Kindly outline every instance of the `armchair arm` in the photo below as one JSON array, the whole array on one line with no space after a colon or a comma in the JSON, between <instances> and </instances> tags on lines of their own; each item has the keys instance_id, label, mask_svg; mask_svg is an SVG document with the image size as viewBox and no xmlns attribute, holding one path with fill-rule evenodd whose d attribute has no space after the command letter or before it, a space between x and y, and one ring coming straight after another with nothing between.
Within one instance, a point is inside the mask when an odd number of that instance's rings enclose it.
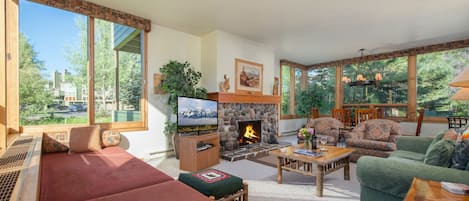
<instances>
[{"instance_id":1,"label":"armchair arm","mask_svg":"<svg viewBox=\"0 0 469 201\"><path fill-rule=\"evenodd\" d=\"M362 156L357 162L357 177L361 185L397 196L403 198L407 192L411 184L414 177L430 180L439 181L444 181L469 184L469 175L466 171L443 167L428 165L419 162L402 159L385 158L381 158L366 156Z\"/></svg>"},{"instance_id":2,"label":"armchair arm","mask_svg":"<svg viewBox=\"0 0 469 201\"><path fill-rule=\"evenodd\" d=\"M425 154L428 147L432 141L433 139L428 137L414 136L399 136L397 140L397 150L402 150L420 153Z\"/></svg>"}]
</instances>

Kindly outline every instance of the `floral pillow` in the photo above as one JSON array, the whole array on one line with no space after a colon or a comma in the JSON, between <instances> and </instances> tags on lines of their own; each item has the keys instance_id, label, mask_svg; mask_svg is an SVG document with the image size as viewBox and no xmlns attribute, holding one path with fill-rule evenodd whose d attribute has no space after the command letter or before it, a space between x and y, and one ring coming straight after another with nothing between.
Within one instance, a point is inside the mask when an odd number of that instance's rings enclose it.
<instances>
[{"instance_id":1,"label":"floral pillow","mask_svg":"<svg viewBox=\"0 0 469 201\"><path fill-rule=\"evenodd\" d=\"M69 150L69 142L70 138L69 137L69 133L65 131L61 132L53 132L43 133L42 148L44 152L44 153L65 152Z\"/></svg>"},{"instance_id":2,"label":"floral pillow","mask_svg":"<svg viewBox=\"0 0 469 201\"><path fill-rule=\"evenodd\" d=\"M101 146L103 147L118 146L120 143L121 138L120 133L121 132L110 130L102 130L101 133Z\"/></svg>"},{"instance_id":3,"label":"floral pillow","mask_svg":"<svg viewBox=\"0 0 469 201\"><path fill-rule=\"evenodd\" d=\"M391 130L391 126L386 124L370 123L371 124L366 124L366 126L365 139L379 141L389 141L390 134Z\"/></svg>"}]
</instances>

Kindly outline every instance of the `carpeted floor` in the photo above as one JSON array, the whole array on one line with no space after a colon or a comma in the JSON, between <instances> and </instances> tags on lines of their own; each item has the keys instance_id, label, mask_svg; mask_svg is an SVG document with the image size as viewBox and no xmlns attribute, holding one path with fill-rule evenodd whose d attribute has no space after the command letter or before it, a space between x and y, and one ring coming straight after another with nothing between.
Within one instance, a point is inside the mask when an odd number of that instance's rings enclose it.
<instances>
[{"instance_id":1,"label":"carpeted floor","mask_svg":"<svg viewBox=\"0 0 469 201\"><path fill-rule=\"evenodd\" d=\"M344 181L344 171L341 169L324 177L324 197L319 197L315 196L316 191L315 176L306 176L291 172L283 172L283 184L277 184L276 180L277 176L277 170L274 165L276 161L275 157L269 156L263 156L258 158L249 160L241 160L232 162L221 160L219 164L213 167L220 170L240 177L249 183L249 201L337 201L359 200L360 192L360 187L356 177L355 164L353 163L350 164L350 171L351 181ZM179 170L179 161L174 158L169 158L165 159L159 159L150 161L149 163L171 176L175 178L183 171Z\"/></svg>"},{"instance_id":2,"label":"carpeted floor","mask_svg":"<svg viewBox=\"0 0 469 201\"><path fill-rule=\"evenodd\" d=\"M249 183L249 201L304 201L323 200L332 201L359 200L360 190L359 184L356 178L355 169L355 163L350 165L351 181L345 181L343 178L343 171L342 169L325 176L324 181L324 197L315 197L316 187L314 176L306 176L291 172L284 172L282 185L276 183L277 172L276 168L248 160L243 160L232 162L221 160L220 164L213 167L220 170L240 177ZM169 158L158 161L150 161L151 164L176 179L180 172L179 168L179 161L174 158ZM272 161L272 157L267 156L256 160L265 161Z\"/></svg>"}]
</instances>

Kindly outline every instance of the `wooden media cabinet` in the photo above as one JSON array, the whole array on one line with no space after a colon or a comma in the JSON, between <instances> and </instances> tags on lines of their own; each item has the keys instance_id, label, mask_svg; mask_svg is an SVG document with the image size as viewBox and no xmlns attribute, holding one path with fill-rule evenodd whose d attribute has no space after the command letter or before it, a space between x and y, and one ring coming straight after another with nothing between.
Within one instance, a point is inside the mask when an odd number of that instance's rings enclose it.
<instances>
[{"instance_id":1,"label":"wooden media cabinet","mask_svg":"<svg viewBox=\"0 0 469 201\"><path fill-rule=\"evenodd\" d=\"M220 146L219 139L219 135L216 133L209 134L194 136L180 136L180 154L179 158L180 162L180 169L193 172L210 167L219 163ZM200 143L210 144L214 146L207 149L199 151L197 149L197 145Z\"/></svg>"}]
</instances>

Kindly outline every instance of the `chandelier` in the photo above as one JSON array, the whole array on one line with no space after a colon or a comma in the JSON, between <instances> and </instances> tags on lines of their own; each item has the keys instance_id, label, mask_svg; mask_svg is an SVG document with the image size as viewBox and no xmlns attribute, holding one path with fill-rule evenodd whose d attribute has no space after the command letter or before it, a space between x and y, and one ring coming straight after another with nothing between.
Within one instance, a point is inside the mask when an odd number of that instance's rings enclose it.
<instances>
[{"instance_id":1,"label":"chandelier","mask_svg":"<svg viewBox=\"0 0 469 201\"><path fill-rule=\"evenodd\" d=\"M369 80L361 74L358 74L356 78L356 81L352 81L350 77L344 76L342 77L342 81L350 86L361 86L374 85L378 85L381 80L383 79L383 75L379 72L375 74L374 80ZM358 63L358 68L360 68L360 65L363 58L365 49L363 48L362 47L359 51L360 53L360 57Z\"/></svg>"}]
</instances>

